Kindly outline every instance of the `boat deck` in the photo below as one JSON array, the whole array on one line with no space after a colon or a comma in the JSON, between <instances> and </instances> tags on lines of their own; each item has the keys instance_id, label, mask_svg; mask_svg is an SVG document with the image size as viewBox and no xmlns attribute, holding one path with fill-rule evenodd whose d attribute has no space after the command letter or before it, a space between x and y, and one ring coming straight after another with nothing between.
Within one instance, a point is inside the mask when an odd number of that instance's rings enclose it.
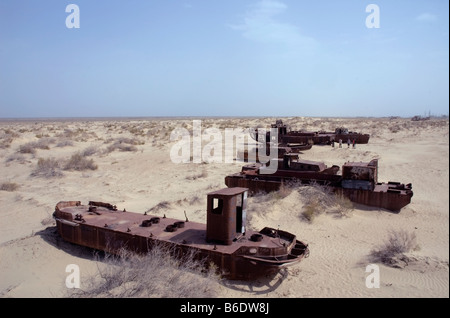
<instances>
[{"instance_id":1,"label":"boat deck","mask_svg":"<svg viewBox=\"0 0 450 318\"><path fill-rule=\"evenodd\" d=\"M189 221L182 221L178 219L168 218L152 215L145 215L141 213L119 211L115 211L102 207L96 207L95 210L90 212L88 205L80 205L78 206L69 206L60 208L58 214L59 218L75 226L80 225L89 226L95 228L103 228L129 235L135 235L188 246L192 246L200 249L209 250L213 250L225 254L232 254L242 247L269 248L274 248L285 247L295 242L295 236L291 237L285 237L282 230L279 237L267 235L263 235L259 232L247 230L244 236L237 238L232 245L223 245L219 243L209 242L206 241L206 225L200 223ZM177 227L173 232L167 231L167 227L177 222L181 222L183 227ZM260 241L254 241L249 238L256 233L260 237ZM151 218L159 218L159 223L150 223ZM142 225L145 220L152 225L146 227Z\"/></svg>"}]
</instances>

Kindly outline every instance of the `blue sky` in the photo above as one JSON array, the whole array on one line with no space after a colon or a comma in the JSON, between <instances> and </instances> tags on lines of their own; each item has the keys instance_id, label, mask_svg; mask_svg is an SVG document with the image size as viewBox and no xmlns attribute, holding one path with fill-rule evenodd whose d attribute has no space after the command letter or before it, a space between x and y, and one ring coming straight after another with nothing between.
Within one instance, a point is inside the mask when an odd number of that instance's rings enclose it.
<instances>
[{"instance_id":1,"label":"blue sky","mask_svg":"<svg viewBox=\"0 0 450 318\"><path fill-rule=\"evenodd\" d=\"M341 1L257 0L131 0L127 1L101 0L94 1L80 0L0 0L0 118L52 117L153 116L409 116L428 114L448 115L449 94L449 3L445 0L413 0L377 1L345 0ZM80 28L66 28L66 6L73 3L80 9ZM366 18L373 13L365 11L368 4L376 4L380 10L380 28L366 28Z\"/></svg>"}]
</instances>

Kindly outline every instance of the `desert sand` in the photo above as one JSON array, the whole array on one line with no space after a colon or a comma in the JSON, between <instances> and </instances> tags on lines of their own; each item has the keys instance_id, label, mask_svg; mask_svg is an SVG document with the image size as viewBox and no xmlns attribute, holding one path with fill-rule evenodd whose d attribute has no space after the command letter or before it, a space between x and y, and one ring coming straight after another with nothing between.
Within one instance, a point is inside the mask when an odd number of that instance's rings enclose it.
<instances>
[{"instance_id":1,"label":"desert sand","mask_svg":"<svg viewBox=\"0 0 450 318\"><path fill-rule=\"evenodd\" d=\"M181 127L192 133L193 120L202 120L202 128L215 127L222 132L227 128L269 127L277 118L132 118L128 119L70 119L0 120L0 296L9 298L67 297L66 266L73 263L79 266L82 279L88 275L95 275L97 263L89 250L62 241L56 232L52 213L57 202L69 200L109 202L127 210L141 213L164 203L157 212L175 218L183 218L185 210L190 220L206 223L206 194L225 187L224 179L226 175L240 171L243 162L175 163L171 161L170 152L176 141L170 141L171 131ZM310 222L302 217L303 196L295 189L283 196L270 195L250 197L248 204L248 226L258 230L268 226L289 231L308 244L311 252L309 257L275 276L251 282L222 281L213 286L216 297L233 298L249 297L294 298L373 298L395 297L436 298L449 297L449 123L447 117L415 122L407 118L315 118L294 117L281 119L294 129L334 131L336 127L344 126L351 130L371 134L369 143L348 149L345 144L342 149L316 145L300 154L301 158L342 166L347 161L368 161L379 158L379 181L396 181L412 184L414 193L411 203L397 213L358 204L342 215L325 211ZM391 231L404 231L415 236L417 244L407 255L409 261L396 268L369 258L371 251L384 243ZM366 267L371 264L379 266L380 288L368 288ZM84 158L88 161L81 171L70 169L68 158ZM42 166L52 158L56 164L49 170Z\"/></svg>"}]
</instances>

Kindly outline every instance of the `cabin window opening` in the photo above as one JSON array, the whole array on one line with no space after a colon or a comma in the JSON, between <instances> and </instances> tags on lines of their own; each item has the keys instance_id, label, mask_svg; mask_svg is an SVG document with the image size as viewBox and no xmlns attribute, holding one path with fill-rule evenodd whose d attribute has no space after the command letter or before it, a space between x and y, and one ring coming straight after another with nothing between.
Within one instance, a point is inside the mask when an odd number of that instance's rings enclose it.
<instances>
[{"instance_id":1,"label":"cabin window opening","mask_svg":"<svg viewBox=\"0 0 450 318\"><path fill-rule=\"evenodd\" d=\"M245 203L247 199L247 192L245 192L240 195L236 196L236 233L238 233L245 234L246 214L245 208L244 208L246 204Z\"/></svg>"},{"instance_id":2,"label":"cabin window opening","mask_svg":"<svg viewBox=\"0 0 450 318\"><path fill-rule=\"evenodd\" d=\"M242 195L238 195L236 198L236 207L242 207Z\"/></svg>"},{"instance_id":3,"label":"cabin window opening","mask_svg":"<svg viewBox=\"0 0 450 318\"><path fill-rule=\"evenodd\" d=\"M212 207L212 213L215 214L220 215L222 214L223 206L223 200L218 198L213 198Z\"/></svg>"}]
</instances>

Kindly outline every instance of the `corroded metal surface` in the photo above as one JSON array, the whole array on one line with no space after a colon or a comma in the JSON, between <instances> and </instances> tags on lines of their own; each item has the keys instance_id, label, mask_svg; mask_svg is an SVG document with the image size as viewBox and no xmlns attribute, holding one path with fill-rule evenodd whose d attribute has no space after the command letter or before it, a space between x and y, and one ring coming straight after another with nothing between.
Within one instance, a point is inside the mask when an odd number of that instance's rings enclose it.
<instances>
[{"instance_id":1,"label":"corroded metal surface","mask_svg":"<svg viewBox=\"0 0 450 318\"><path fill-rule=\"evenodd\" d=\"M270 152L270 143L266 143L265 149L264 156L259 157L260 150L257 146L252 149L248 150L238 153L237 160L244 162L265 162L269 157L275 157ZM286 144L278 144L273 148L277 150L277 157L282 159L284 155L288 153L294 153L298 154L302 151L305 151L311 149L313 145L312 143L307 144L293 143Z\"/></svg>"},{"instance_id":2,"label":"corroded metal surface","mask_svg":"<svg viewBox=\"0 0 450 318\"><path fill-rule=\"evenodd\" d=\"M393 211L400 211L405 206L409 204L413 195L411 184L403 184L395 182L389 182L387 183L378 183L374 185L373 190L369 190L362 188L354 188L350 189L346 188L336 188L336 191L340 191L353 202L369 206L378 207Z\"/></svg>"},{"instance_id":3,"label":"corroded metal surface","mask_svg":"<svg viewBox=\"0 0 450 318\"><path fill-rule=\"evenodd\" d=\"M161 244L185 254L192 252L200 259L205 259L217 265L224 277L231 279L250 279L276 272L283 267L297 263L309 254L308 245L296 239L296 235L277 229L267 227L258 232L247 229L245 225L246 211L247 188L227 188L208 194L207 224L192 222L187 219L182 220L138 213L122 211L107 203L90 201L88 205L82 205L80 201L62 201L56 204L54 215L58 231L64 240L84 246L113 253L125 248L140 253L148 252L155 244Z\"/></svg>"}]
</instances>

